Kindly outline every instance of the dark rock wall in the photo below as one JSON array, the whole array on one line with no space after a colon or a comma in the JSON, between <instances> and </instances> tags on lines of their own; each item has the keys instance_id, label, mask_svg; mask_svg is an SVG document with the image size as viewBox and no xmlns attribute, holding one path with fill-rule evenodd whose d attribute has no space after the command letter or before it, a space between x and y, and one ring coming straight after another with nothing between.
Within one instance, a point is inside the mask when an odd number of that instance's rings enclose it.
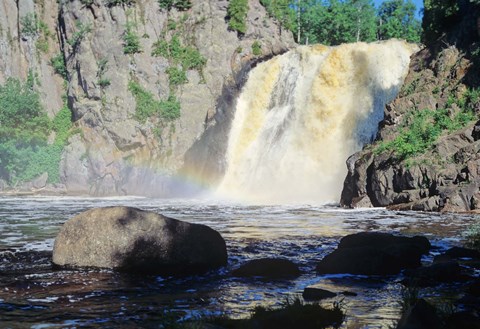
<instances>
[{"instance_id":1,"label":"dark rock wall","mask_svg":"<svg viewBox=\"0 0 480 329\"><path fill-rule=\"evenodd\" d=\"M444 131L431 147L409 159L401 159L392 151L378 152L379 143L394 140L405 128L405 117L415 112L427 110L434 111L446 109L452 118L461 110L458 105L469 89L478 88L478 57L475 53L475 44L479 39L477 27L470 24L478 18L478 8L471 5L469 12L462 3L461 10L468 12L464 20L459 20L456 24L450 25L443 36L413 56L409 72L399 96L386 107L384 120L380 123L376 141L350 157L347 161L348 172L341 198L341 204L348 207L390 207L396 209L406 209L432 211L467 211L480 209L480 143L479 139L480 121L472 121L460 129L453 131ZM480 113L480 104L477 99L476 104L471 104L477 117ZM458 46L453 43L458 39Z\"/></svg>"}]
</instances>

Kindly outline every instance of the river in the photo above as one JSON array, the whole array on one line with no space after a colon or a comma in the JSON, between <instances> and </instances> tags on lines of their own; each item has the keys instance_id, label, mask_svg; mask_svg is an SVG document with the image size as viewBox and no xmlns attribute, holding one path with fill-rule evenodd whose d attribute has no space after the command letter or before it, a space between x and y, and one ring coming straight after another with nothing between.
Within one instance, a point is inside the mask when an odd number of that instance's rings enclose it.
<instances>
[{"instance_id":1,"label":"river","mask_svg":"<svg viewBox=\"0 0 480 329\"><path fill-rule=\"evenodd\" d=\"M439 253L449 246L461 244L461 233L474 221L473 216L466 215L396 212L382 209L346 210L333 205L323 206L250 206L220 203L206 200L166 200L142 198L0 197L0 328L52 328L75 327L121 328L158 328L160 322L175 312L186 319L207 315L247 316L256 305L277 306L296 296L300 296L305 287L315 285L335 292L350 291L357 296L342 296L322 302L327 306L341 300L347 316L344 328L388 328L399 318L401 288L400 276L370 278L340 275L320 276L315 273L315 265L325 255L333 250L342 236L361 231L378 231L426 235ZM228 267L207 274L180 278L124 274L108 270L53 270L50 260L55 236L64 222L79 212L92 208L112 205L125 205L153 211L182 220L207 225L219 231L226 241L229 255ZM246 261L263 257L284 257L298 263L304 273L298 279L274 281L230 277L227 273ZM437 290L422 292L429 298L436 298L441 293Z\"/></svg>"}]
</instances>

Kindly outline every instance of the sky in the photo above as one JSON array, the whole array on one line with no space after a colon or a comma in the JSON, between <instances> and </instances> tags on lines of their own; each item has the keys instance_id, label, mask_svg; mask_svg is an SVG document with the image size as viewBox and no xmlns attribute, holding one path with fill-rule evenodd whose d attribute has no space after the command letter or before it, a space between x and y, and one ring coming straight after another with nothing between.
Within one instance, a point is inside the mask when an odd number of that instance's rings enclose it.
<instances>
[{"instance_id":1,"label":"sky","mask_svg":"<svg viewBox=\"0 0 480 329\"><path fill-rule=\"evenodd\" d=\"M415 5L416 5L417 9L417 18L421 18L421 13L418 11L423 8L423 0L412 0ZM385 1L381 0L374 0L374 2L377 7L383 2Z\"/></svg>"}]
</instances>

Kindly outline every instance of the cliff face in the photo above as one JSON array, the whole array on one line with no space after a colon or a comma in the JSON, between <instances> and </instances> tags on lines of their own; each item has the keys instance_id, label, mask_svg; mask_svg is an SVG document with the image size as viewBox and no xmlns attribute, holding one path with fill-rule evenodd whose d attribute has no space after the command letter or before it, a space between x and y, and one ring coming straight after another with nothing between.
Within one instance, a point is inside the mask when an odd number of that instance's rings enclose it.
<instances>
[{"instance_id":1,"label":"cliff face","mask_svg":"<svg viewBox=\"0 0 480 329\"><path fill-rule=\"evenodd\" d=\"M444 36L413 56L409 72L399 96L386 107L384 120L380 124L376 142L350 157L347 162L348 172L342 193L341 202L344 206L355 207L385 206L395 209L407 209L431 211L467 211L480 209L480 115L480 99L478 75L478 41L479 35L475 24L470 24L478 19L478 7L465 6L465 2L460 1L461 7L467 13ZM457 46L452 45L452 40L459 40Z\"/></svg>"},{"instance_id":2,"label":"cliff face","mask_svg":"<svg viewBox=\"0 0 480 329\"><path fill-rule=\"evenodd\" d=\"M163 196L172 193L171 176L185 165L185 155L202 137L207 129L223 125L228 128L232 101L243 82L241 78L255 61L283 52L294 45L292 35L280 29L257 0L250 0L246 34L240 37L233 31L228 30L227 13L228 1L191 1L192 7L185 11L161 9L157 0L118 1L94 0L38 1L30 0L20 1L8 0L0 3L0 84L8 77L25 78L30 71L38 75L41 100L51 117L62 107L64 94L73 115L73 120L78 133L71 136L63 154L60 166L61 180L68 193L89 193L93 195L114 195L131 194ZM139 112L151 106L161 104L173 109L179 103L180 117L161 117L149 114L141 116ZM22 35L25 17L33 17L46 28L31 36ZM54 72L51 61L54 57L65 60L66 71L63 78ZM261 45L261 55L252 48L253 43ZM175 58L177 52L188 53L190 57ZM202 166L198 159L190 157L192 163ZM203 144L213 142L209 138L203 137ZM221 150L214 161L221 162ZM217 142L227 143L225 138Z\"/></svg>"}]
</instances>

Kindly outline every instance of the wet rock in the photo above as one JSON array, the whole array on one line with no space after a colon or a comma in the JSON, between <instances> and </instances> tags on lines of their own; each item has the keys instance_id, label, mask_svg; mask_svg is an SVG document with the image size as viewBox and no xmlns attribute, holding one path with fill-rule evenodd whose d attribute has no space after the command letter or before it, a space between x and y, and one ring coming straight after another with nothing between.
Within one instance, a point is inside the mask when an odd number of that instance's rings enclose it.
<instances>
[{"instance_id":1,"label":"wet rock","mask_svg":"<svg viewBox=\"0 0 480 329\"><path fill-rule=\"evenodd\" d=\"M329 273L344 273L374 275L386 275L399 273L402 269L419 267L422 254L427 253L431 245L425 237L415 237L411 238L396 236L384 233L377 233L363 232L347 236L341 239L340 243L335 251L325 257L317 266L317 272L324 274Z\"/></svg>"},{"instance_id":2,"label":"wet rock","mask_svg":"<svg viewBox=\"0 0 480 329\"><path fill-rule=\"evenodd\" d=\"M464 329L480 329L480 318L469 312L457 312L448 317L446 321L445 329L455 329L459 328Z\"/></svg>"},{"instance_id":3,"label":"wet rock","mask_svg":"<svg viewBox=\"0 0 480 329\"><path fill-rule=\"evenodd\" d=\"M446 262L435 263L429 266L411 270L406 270L405 275L407 276L407 280L405 281L407 285L411 284L421 286L429 286L444 282L447 283L454 282L458 282L465 281L470 279L470 277L464 274L458 262L454 261Z\"/></svg>"},{"instance_id":4,"label":"wet rock","mask_svg":"<svg viewBox=\"0 0 480 329\"><path fill-rule=\"evenodd\" d=\"M67 221L62 227L55 241L53 253L53 263L60 266L73 267L88 267L111 268L132 272L167 274L186 274L203 272L226 264L227 255L225 242L218 232L204 225L187 223L151 212L128 207L108 207L88 210Z\"/></svg>"},{"instance_id":5,"label":"wet rock","mask_svg":"<svg viewBox=\"0 0 480 329\"><path fill-rule=\"evenodd\" d=\"M467 293L476 297L480 297L480 280L477 279L476 281L468 286Z\"/></svg>"},{"instance_id":6,"label":"wet rock","mask_svg":"<svg viewBox=\"0 0 480 329\"><path fill-rule=\"evenodd\" d=\"M238 277L245 277L258 276L270 278L279 278L296 277L300 275L301 273L297 265L290 261L286 259L272 258L263 258L250 261L236 269L231 274Z\"/></svg>"},{"instance_id":7,"label":"wet rock","mask_svg":"<svg viewBox=\"0 0 480 329\"><path fill-rule=\"evenodd\" d=\"M397 325L396 329L423 329L442 328L442 322L436 312L436 309L425 301L424 299L420 299L417 303L408 309L402 316Z\"/></svg>"},{"instance_id":8,"label":"wet rock","mask_svg":"<svg viewBox=\"0 0 480 329\"><path fill-rule=\"evenodd\" d=\"M302 295L305 300L320 300L330 298L337 296L337 294L324 289L307 287L308 288L305 288Z\"/></svg>"},{"instance_id":9,"label":"wet rock","mask_svg":"<svg viewBox=\"0 0 480 329\"><path fill-rule=\"evenodd\" d=\"M445 255L447 255L453 258L480 258L480 252L477 250L460 247L453 247L445 252Z\"/></svg>"}]
</instances>

